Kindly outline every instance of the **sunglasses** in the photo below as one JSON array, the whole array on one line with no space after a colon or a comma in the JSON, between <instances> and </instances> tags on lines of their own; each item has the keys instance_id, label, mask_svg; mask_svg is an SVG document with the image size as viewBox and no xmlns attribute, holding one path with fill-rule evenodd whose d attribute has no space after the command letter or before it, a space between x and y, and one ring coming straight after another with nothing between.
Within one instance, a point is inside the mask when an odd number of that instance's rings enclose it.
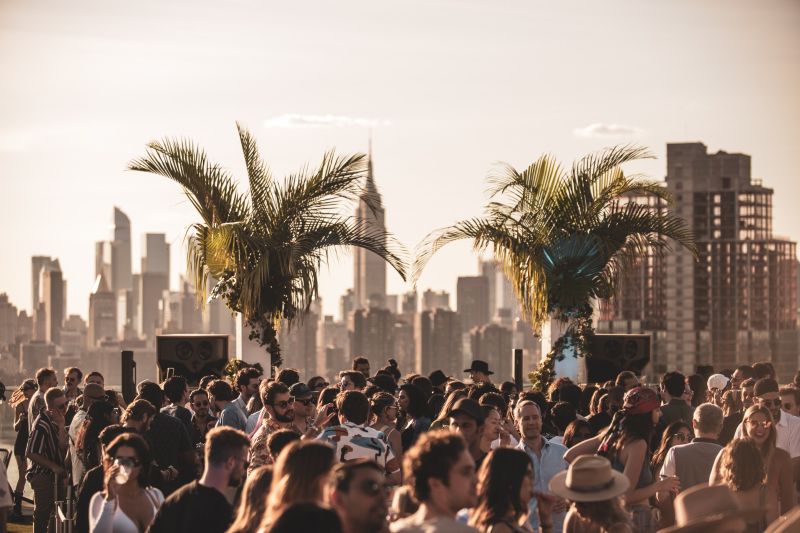
<instances>
[{"instance_id":1,"label":"sunglasses","mask_svg":"<svg viewBox=\"0 0 800 533\"><path fill-rule=\"evenodd\" d=\"M296 402L300 403L305 406L307 406L313 403L313 398L309 398L305 399L295 399Z\"/></svg>"},{"instance_id":2,"label":"sunglasses","mask_svg":"<svg viewBox=\"0 0 800 533\"><path fill-rule=\"evenodd\" d=\"M770 400L768 399L758 398L758 403L766 407L772 406L777 407L781 407L782 405L782 400L780 399L774 399Z\"/></svg>"},{"instance_id":3,"label":"sunglasses","mask_svg":"<svg viewBox=\"0 0 800 533\"><path fill-rule=\"evenodd\" d=\"M130 457L116 457L114 462L119 465L131 468L140 467L141 463L138 459Z\"/></svg>"},{"instance_id":4,"label":"sunglasses","mask_svg":"<svg viewBox=\"0 0 800 533\"><path fill-rule=\"evenodd\" d=\"M62 411L66 411L68 406L66 402L54 406L55 410Z\"/></svg>"},{"instance_id":5,"label":"sunglasses","mask_svg":"<svg viewBox=\"0 0 800 533\"><path fill-rule=\"evenodd\" d=\"M759 428L768 429L772 426L772 422L768 421L762 421L748 420L747 423L749 427L754 428Z\"/></svg>"},{"instance_id":6,"label":"sunglasses","mask_svg":"<svg viewBox=\"0 0 800 533\"><path fill-rule=\"evenodd\" d=\"M689 436L683 433L679 432L672 435L671 438L675 438L680 442L686 442L689 440Z\"/></svg>"},{"instance_id":7,"label":"sunglasses","mask_svg":"<svg viewBox=\"0 0 800 533\"><path fill-rule=\"evenodd\" d=\"M291 397L287 400L279 402L274 402L271 406L276 407L283 409L285 409L294 404L295 398Z\"/></svg>"}]
</instances>

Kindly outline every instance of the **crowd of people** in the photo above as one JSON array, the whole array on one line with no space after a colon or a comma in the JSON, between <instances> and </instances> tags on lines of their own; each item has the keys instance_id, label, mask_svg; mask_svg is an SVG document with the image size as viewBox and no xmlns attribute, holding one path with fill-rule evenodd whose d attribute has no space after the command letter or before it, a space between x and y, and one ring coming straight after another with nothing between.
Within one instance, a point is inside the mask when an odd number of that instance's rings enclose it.
<instances>
[{"instance_id":1,"label":"crowd of people","mask_svg":"<svg viewBox=\"0 0 800 533\"><path fill-rule=\"evenodd\" d=\"M402 374L394 360L373 373L368 359L360 357L331 384L322 376L301 376L297 369L282 369L272 379L245 363L230 380L208 375L192 386L182 376L171 376L162 383L140 382L130 403L105 385L102 374L68 367L61 387L55 370L43 367L12 394L17 436L13 452L21 475L14 488L10 520L22 520L21 498L27 481L34 492L33 533L54 532L56 501L74 501L74 530L80 533L266 533L270 532L543 533L713 532L740 533L800 531L800 509L796 508L800 478L800 371L792 384L779 385L772 364L762 362L711 375L666 373L650 388L631 372L620 372L613 382L580 385L559 377L544 391L520 390L513 382L493 383L489 363L475 360L462 376Z\"/></svg>"}]
</instances>

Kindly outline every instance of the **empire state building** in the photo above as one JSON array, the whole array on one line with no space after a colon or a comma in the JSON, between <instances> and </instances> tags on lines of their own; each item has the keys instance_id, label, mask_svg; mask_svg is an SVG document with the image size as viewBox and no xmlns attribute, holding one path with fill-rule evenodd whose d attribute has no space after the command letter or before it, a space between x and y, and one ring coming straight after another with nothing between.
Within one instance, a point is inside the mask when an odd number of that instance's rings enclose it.
<instances>
[{"instance_id":1,"label":"empire state building","mask_svg":"<svg viewBox=\"0 0 800 533\"><path fill-rule=\"evenodd\" d=\"M355 265L354 272L354 309L386 308L386 262L377 255L362 248L355 247L354 252ZM370 146L367 181L365 190L361 197L355 216L358 223L385 229L385 212L382 205L381 197L376 187L373 175L372 156ZM369 206L365 198L370 198L373 209Z\"/></svg>"}]
</instances>

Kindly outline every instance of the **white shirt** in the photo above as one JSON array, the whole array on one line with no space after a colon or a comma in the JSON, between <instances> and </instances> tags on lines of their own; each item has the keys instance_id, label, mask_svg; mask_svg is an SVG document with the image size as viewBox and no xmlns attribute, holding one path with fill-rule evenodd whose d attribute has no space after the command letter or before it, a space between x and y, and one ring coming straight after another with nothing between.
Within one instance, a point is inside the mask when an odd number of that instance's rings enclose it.
<instances>
[{"instance_id":1,"label":"white shirt","mask_svg":"<svg viewBox=\"0 0 800 533\"><path fill-rule=\"evenodd\" d=\"M249 435L252 435L256 429L259 421L264 410L263 408L255 412L247 417L247 420L245 432Z\"/></svg>"},{"instance_id":2,"label":"white shirt","mask_svg":"<svg viewBox=\"0 0 800 533\"><path fill-rule=\"evenodd\" d=\"M78 434L83 422L87 416L87 412L82 409L76 412L68 429L69 443L69 447L72 469L72 481L73 485L77 486L81 484L84 473L84 466L78 455L76 447Z\"/></svg>"},{"instance_id":3,"label":"white shirt","mask_svg":"<svg viewBox=\"0 0 800 533\"><path fill-rule=\"evenodd\" d=\"M788 452L792 458L800 457L800 417L793 416L787 412L782 410L780 419L775 427L777 432L776 446ZM742 424L740 423L735 432L734 438L741 438L742 434Z\"/></svg>"}]
</instances>

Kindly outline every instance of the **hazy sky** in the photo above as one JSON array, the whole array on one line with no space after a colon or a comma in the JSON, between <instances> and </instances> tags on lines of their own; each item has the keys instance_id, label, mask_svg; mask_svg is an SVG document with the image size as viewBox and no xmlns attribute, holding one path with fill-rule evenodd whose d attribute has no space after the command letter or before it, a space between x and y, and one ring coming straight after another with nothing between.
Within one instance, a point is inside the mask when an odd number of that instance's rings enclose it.
<instances>
[{"instance_id":1,"label":"hazy sky","mask_svg":"<svg viewBox=\"0 0 800 533\"><path fill-rule=\"evenodd\" d=\"M344 152L365 151L372 126L375 176L387 210L387 224L410 249L430 230L481 212L487 172L500 160L522 168L547 151L567 162L591 150L624 142L638 142L650 147L659 158L631 168L663 179L666 142L704 141L711 151L745 152L753 156L753 174L774 190L775 233L800 240L800 218L797 161L800 121L800 5L797 1L641 2L424 1L202 2L195 0L116 2L4 0L0 3L0 245L0 287L18 307L30 308L30 255L58 256L69 284L68 312L86 315L93 274L94 240L107 239L112 207L118 206L132 218L134 267L137 272L141 233L164 232L173 243L173 288L185 261L181 246L186 226L198 218L177 185L161 177L124 171L127 161L142 154L145 142L164 136L188 136L204 146L211 157L245 179L234 121L249 125L277 177L318 160L327 147ZM449 247L431 262L419 285L454 292L456 276L476 274L476 259L468 244ZM352 255L341 256L322 277L326 313L338 313L338 296L352 284ZM397 275L389 275L390 293L408 289Z\"/></svg>"}]
</instances>

